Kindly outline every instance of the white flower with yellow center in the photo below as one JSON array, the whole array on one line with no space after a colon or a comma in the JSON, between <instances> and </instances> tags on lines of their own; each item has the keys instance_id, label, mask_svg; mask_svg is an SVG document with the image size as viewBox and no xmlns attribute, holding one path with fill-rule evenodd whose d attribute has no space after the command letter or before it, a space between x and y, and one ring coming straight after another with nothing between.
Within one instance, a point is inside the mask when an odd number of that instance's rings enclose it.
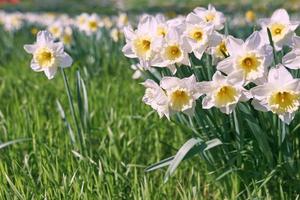
<instances>
[{"instance_id":1,"label":"white flower with yellow center","mask_svg":"<svg viewBox=\"0 0 300 200\"><path fill-rule=\"evenodd\" d=\"M247 83L249 82L253 82L257 83L265 80L266 75L267 71L267 67L271 64L272 60L272 49L270 45L264 43L261 36L259 32L255 31L245 42L239 39L237 39L231 36L227 37L227 52L231 55L217 64L217 69L227 74L229 74L237 70L240 70L244 77Z\"/></svg>"},{"instance_id":2,"label":"white flower with yellow center","mask_svg":"<svg viewBox=\"0 0 300 200\"><path fill-rule=\"evenodd\" d=\"M209 25L212 25L214 28L214 30L219 30L223 29L224 25L224 24L226 20L223 13L216 10L215 7L210 4L208 5L208 9L201 7L199 7L195 8L193 12L198 16L206 23Z\"/></svg>"},{"instance_id":3,"label":"white flower with yellow center","mask_svg":"<svg viewBox=\"0 0 300 200\"><path fill-rule=\"evenodd\" d=\"M23 18L21 13L17 12L15 13L10 13L12 14L7 13L3 16L4 20L3 18L4 28L5 30L10 32L12 31L16 31L20 29L23 25L24 24L23 22Z\"/></svg>"},{"instance_id":4,"label":"white flower with yellow center","mask_svg":"<svg viewBox=\"0 0 300 200\"><path fill-rule=\"evenodd\" d=\"M262 85L257 86L251 89L251 92L253 96L254 100L253 99L252 104L257 110L264 111L270 111L278 115L281 120L287 124L289 124L293 119L297 110L299 110L300 102L300 79L294 79L287 69L281 65L276 68L272 68L268 75L268 82Z\"/></svg>"},{"instance_id":5,"label":"white flower with yellow center","mask_svg":"<svg viewBox=\"0 0 300 200\"><path fill-rule=\"evenodd\" d=\"M66 53L64 52L64 48L63 43L59 42L54 42L54 39L51 34L47 31L40 31L37 35L37 40L35 44L29 45L24 45L24 49L25 49L27 53L33 54L33 58L31 61L31 68L35 71L43 71L48 78L48 79L52 79L55 75L58 67L67 67L71 66L72 62L72 58Z\"/></svg>"},{"instance_id":6,"label":"white flower with yellow center","mask_svg":"<svg viewBox=\"0 0 300 200\"><path fill-rule=\"evenodd\" d=\"M289 15L285 9L278 9L272 14L271 18L266 19L262 19L260 20L260 24L262 28L263 34L265 40L268 41L267 27L268 29L269 27L276 50L281 50L284 45L291 45L293 34L294 36L294 31L295 31L299 24L299 22L297 21L290 21Z\"/></svg>"},{"instance_id":7,"label":"white flower with yellow center","mask_svg":"<svg viewBox=\"0 0 300 200\"><path fill-rule=\"evenodd\" d=\"M153 109L157 111L160 117L166 116L169 120L169 114L168 99L165 92L163 90L157 83L152 80L149 79L142 83L145 87L146 88L145 93L143 97L143 102L148 105L150 105Z\"/></svg>"},{"instance_id":8,"label":"white flower with yellow center","mask_svg":"<svg viewBox=\"0 0 300 200\"><path fill-rule=\"evenodd\" d=\"M112 30L111 28L110 35L114 42L118 42L120 39L121 37L122 39L122 32L117 28L113 28Z\"/></svg>"},{"instance_id":9,"label":"white flower with yellow center","mask_svg":"<svg viewBox=\"0 0 300 200\"><path fill-rule=\"evenodd\" d=\"M162 67L169 67L174 74L176 71L176 67L173 65L178 64L183 64L189 66L190 66L190 62L189 59L188 54L191 50L189 45L186 44L180 35L179 31L177 29L173 28L174 29L169 30L168 34L165 37L162 48L160 52L160 56L155 59L154 59L152 64L153 66Z\"/></svg>"},{"instance_id":10,"label":"white flower with yellow center","mask_svg":"<svg viewBox=\"0 0 300 200\"><path fill-rule=\"evenodd\" d=\"M65 26L62 34L60 37L60 42L61 40L64 44L65 45L68 47L70 46L73 40L73 32L71 27L70 26L66 26L66 28Z\"/></svg>"},{"instance_id":11,"label":"white flower with yellow center","mask_svg":"<svg viewBox=\"0 0 300 200\"><path fill-rule=\"evenodd\" d=\"M63 24L59 21L57 21L48 26L47 30L51 33L53 37L57 39L61 37L63 33L64 28Z\"/></svg>"},{"instance_id":12,"label":"white flower with yellow center","mask_svg":"<svg viewBox=\"0 0 300 200\"><path fill-rule=\"evenodd\" d=\"M293 47L292 51L291 51L285 55L282 59L282 64L287 67L291 69L300 69L300 37L296 36L293 39L292 47Z\"/></svg>"},{"instance_id":13,"label":"white flower with yellow center","mask_svg":"<svg viewBox=\"0 0 300 200\"><path fill-rule=\"evenodd\" d=\"M227 38L226 36L216 32L214 32L213 35L212 39L210 43L210 45L207 51L207 53L212 55L216 60L222 60L226 57L230 55L229 54L227 50Z\"/></svg>"},{"instance_id":14,"label":"white flower with yellow center","mask_svg":"<svg viewBox=\"0 0 300 200\"><path fill-rule=\"evenodd\" d=\"M79 30L83 31L85 28L85 24L89 16L87 13L83 13L79 15L78 15L75 20L75 23Z\"/></svg>"},{"instance_id":15,"label":"white flower with yellow center","mask_svg":"<svg viewBox=\"0 0 300 200\"><path fill-rule=\"evenodd\" d=\"M199 60L201 59L203 54L208 47L210 43L209 43L212 39L213 27L208 25L206 24L208 23L203 22L201 18L193 13L191 13L187 16L185 26L185 30L183 34L187 42L191 47L194 54Z\"/></svg>"},{"instance_id":16,"label":"white flower with yellow center","mask_svg":"<svg viewBox=\"0 0 300 200\"><path fill-rule=\"evenodd\" d=\"M141 64L145 67L150 67L151 65L151 61L157 56L162 43L162 38L157 36L156 32L157 31L153 29L153 26L154 28L156 23L154 18L150 16L146 16L141 19L136 30L133 30L130 26L124 28L124 33L126 41L126 43L122 50L125 56L131 58L138 58Z\"/></svg>"},{"instance_id":17,"label":"white flower with yellow center","mask_svg":"<svg viewBox=\"0 0 300 200\"><path fill-rule=\"evenodd\" d=\"M209 109L213 107L217 107L224 113L229 114L235 109L236 105L239 101L245 101L250 100L251 96L249 92L243 88L244 83L244 79L240 72L234 72L227 76L223 76L221 72L217 71L212 77L212 81L208 81L200 82L198 87L200 91L207 95L203 98L202 105L204 109Z\"/></svg>"},{"instance_id":18,"label":"white flower with yellow center","mask_svg":"<svg viewBox=\"0 0 300 200\"><path fill-rule=\"evenodd\" d=\"M168 99L169 110L170 114L173 114L178 112L182 112L190 116L193 116L195 111L196 101L200 96L201 95L199 91L198 90L196 79L194 75L191 76L186 78L180 79L176 77L165 77L161 80L160 85L165 91Z\"/></svg>"},{"instance_id":19,"label":"white flower with yellow center","mask_svg":"<svg viewBox=\"0 0 300 200\"><path fill-rule=\"evenodd\" d=\"M155 20L156 26L155 24L156 32L156 33L158 37L162 37L164 38L168 33L170 28L168 24L168 20L167 22L165 18L163 15L159 14L155 16Z\"/></svg>"},{"instance_id":20,"label":"white flower with yellow center","mask_svg":"<svg viewBox=\"0 0 300 200\"><path fill-rule=\"evenodd\" d=\"M83 30L87 35L91 35L97 32L98 32L98 31L103 25L100 20L100 19L98 15L94 13L95 14L88 15L83 26Z\"/></svg>"},{"instance_id":21,"label":"white flower with yellow center","mask_svg":"<svg viewBox=\"0 0 300 200\"><path fill-rule=\"evenodd\" d=\"M118 28L122 28L126 26L128 26L129 22L128 17L126 13L120 13L117 20L117 26Z\"/></svg>"}]
</instances>

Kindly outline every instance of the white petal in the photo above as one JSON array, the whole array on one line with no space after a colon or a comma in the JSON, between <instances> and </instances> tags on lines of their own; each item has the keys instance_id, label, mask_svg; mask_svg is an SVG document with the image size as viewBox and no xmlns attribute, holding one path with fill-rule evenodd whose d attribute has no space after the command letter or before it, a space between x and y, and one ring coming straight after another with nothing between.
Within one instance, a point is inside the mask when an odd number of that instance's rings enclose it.
<instances>
[{"instance_id":1,"label":"white petal","mask_svg":"<svg viewBox=\"0 0 300 200\"><path fill-rule=\"evenodd\" d=\"M293 78L289 71L283 66L282 65L278 65L277 68L272 68L269 72L268 78L268 82L279 82L283 84L284 84L292 80L293 80Z\"/></svg>"},{"instance_id":2,"label":"white petal","mask_svg":"<svg viewBox=\"0 0 300 200\"><path fill-rule=\"evenodd\" d=\"M222 76L222 73L220 71L216 71L212 78L213 81L216 82L221 82L227 79L226 78L223 74Z\"/></svg>"},{"instance_id":3,"label":"white petal","mask_svg":"<svg viewBox=\"0 0 300 200\"><path fill-rule=\"evenodd\" d=\"M262 104L261 103L261 102L255 99L253 99L251 103L253 107L257 110L265 112L270 111Z\"/></svg>"},{"instance_id":4,"label":"white petal","mask_svg":"<svg viewBox=\"0 0 300 200\"><path fill-rule=\"evenodd\" d=\"M72 65L73 59L68 54L64 52L61 56L60 54L60 67L70 67Z\"/></svg>"},{"instance_id":5,"label":"white petal","mask_svg":"<svg viewBox=\"0 0 300 200\"><path fill-rule=\"evenodd\" d=\"M202 101L202 105L203 109L209 109L213 107L214 105L212 98L208 96L205 96Z\"/></svg>"},{"instance_id":6,"label":"white petal","mask_svg":"<svg viewBox=\"0 0 300 200\"><path fill-rule=\"evenodd\" d=\"M226 43L227 51L228 51L230 55L235 55L240 49L241 51L241 48L244 42L243 41L243 40L235 38L231 36L229 36L227 40L227 45Z\"/></svg>"},{"instance_id":7,"label":"white petal","mask_svg":"<svg viewBox=\"0 0 300 200\"><path fill-rule=\"evenodd\" d=\"M228 82L232 83L233 85L242 86L244 85L245 81L244 77L243 72L242 70L238 70L236 71L235 71L229 74L227 78Z\"/></svg>"},{"instance_id":8,"label":"white petal","mask_svg":"<svg viewBox=\"0 0 300 200\"><path fill-rule=\"evenodd\" d=\"M270 93L275 89L274 85L270 83L269 82L268 84L257 86L251 89L250 91L254 98L259 99L257 100L261 100L267 97L269 94Z\"/></svg>"},{"instance_id":9,"label":"white petal","mask_svg":"<svg viewBox=\"0 0 300 200\"><path fill-rule=\"evenodd\" d=\"M44 69L44 72L48 79L53 79L57 71L57 68L55 67L50 67L52 68L48 68Z\"/></svg>"},{"instance_id":10,"label":"white petal","mask_svg":"<svg viewBox=\"0 0 300 200\"><path fill-rule=\"evenodd\" d=\"M290 20L289 21L289 16L286 10L284 9L278 9L272 14L271 19L272 21L277 22L283 22L289 24Z\"/></svg>"},{"instance_id":11,"label":"white petal","mask_svg":"<svg viewBox=\"0 0 300 200\"><path fill-rule=\"evenodd\" d=\"M38 65L39 64L35 62L33 58L31 61L31 68L35 71L40 72L38 71L43 71L43 68Z\"/></svg>"},{"instance_id":12,"label":"white petal","mask_svg":"<svg viewBox=\"0 0 300 200\"><path fill-rule=\"evenodd\" d=\"M126 40L132 40L134 37L135 36L134 31L133 31L131 26L126 26L128 27L124 27L124 35Z\"/></svg>"},{"instance_id":13,"label":"white petal","mask_svg":"<svg viewBox=\"0 0 300 200\"><path fill-rule=\"evenodd\" d=\"M285 123L289 125L294 118L295 114L296 113L286 113L279 115L279 118Z\"/></svg>"},{"instance_id":14,"label":"white petal","mask_svg":"<svg viewBox=\"0 0 300 200\"><path fill-rule=\"evenodd\" d=\"M245 45L248 50L253 50L258 48L259 47L260 47L261 40L261 36L259 32L257 31L254 32L249 36L245 42ZM236 50L238 50L237 48Z\"/></svg>"},{"instance_id":15,"label":"white petal","mask_svg":"<svg viewBox=\"0 0 300 200\"><path fill-rule=\"evenodd\" d=\"M160 85L163 89L168 90L180 85L180 81L181 82L179 78L175 77L163 77L163 78L160 83Z\"/></svg>"},{"instance_id":16,"label":"white petal","mask_svg":"<svg viewBox=\"0 0 300 200\"><path fill-rule=\"evenodd\" d=\"M234 66L234 59L233 57L229 57L225 59L218 63L217 68L217 70L221 71L227 74L230 74L234 69L233 64Z\"/></svg>"},{"instance_id":17,"label":"white petal","mask_svg":"<svg viewBox=\"0 0 300 200\"><path fill-rule=\"evenodd\" d=\"M32 54L36 51L37 47L37 45L35 44L31 45L24 45L24 48L27 53L31 53Z\"/></svg>"},{"instance_id":18,"label":"white petal","mask_svg":"<svg viewBox=\"0 0 300 200\"><path fill-rule=\"evenodd\" d=\"M292 51L286 54L282 59L282 61L283 65L291 69L300 69L300 50L292 50Z\"/></svg>"},{"instance_id":19,"label":"white petal","mask_svg":"<svg viewBox=\"0 0 300 200\"><path fill-rule=\"evenodd\" d=\"M235 108L236 106L236 104L231 104L233 105L230 105L223 107L220 108L220 111L226 114L231 114Z\"/></svg>"},{"instance_id":20,"label":"white petal","mask_svg":"<svg viewBox=\"0 0 300 200\"><path fill-rule=\"evenodd\" d=\"M53 43L54 41L54 39L51 33L45 30L43 31L39 31L37 34L37 43L40 44L46 44Z\"/></svg>"},{"instance_id":21,"label":"white petal","mask_svg":"<svg viewBox=\"0 0 300 200\"><path fill-rule=\"evenodd\" d=\"M200 60L201 60L201 59L206 48L205 46L201 46L197 49L193 50L193 52L196 58Z\"/></svg>"},{"instance_id":22,"label":"white petal","mask_svg":"<svg viewBox=\"0 0 300 200\"><path fill-rule=\"evenodd\" d=\"M296 48L300 49L300 37L298 36L294 36L293 39L293 46Z\"/></svg>"},{"instance_id":23,"label":"white petal","mask_svg":"<svg viewBox=\"0 0 300 200\"><path fill-rule=\"evenodd\" d=\"M123 47L122 51L126 57L132 58L136 58L137 57L134 52L133 53L132 47L130 43L128 43Z\"/></svg>"},{"instance_id":24,"label":"white petal","mask_svg":"<svg viewBox=\"0 0 300 200\"><path fill-rule=\"evenodd\" d=\"M211 93L213 89L212 86L212 82L210 81L205 81L197 83L196 88L200 93L205 94Z\"/></svg>"}]
</instances>

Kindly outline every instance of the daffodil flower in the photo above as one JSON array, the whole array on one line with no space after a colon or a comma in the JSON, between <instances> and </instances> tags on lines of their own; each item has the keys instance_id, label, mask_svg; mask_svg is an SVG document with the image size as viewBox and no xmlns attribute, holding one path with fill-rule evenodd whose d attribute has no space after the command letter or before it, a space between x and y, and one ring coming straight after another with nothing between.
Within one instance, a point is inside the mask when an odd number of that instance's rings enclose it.
<instances>
[{"instance_id":1,"label":"daffodil flower","mask_svg":"<svg viewBox=\"0 0 300 200\"><path fill-rule=\"evenodd\" d=\"M168 101L169 110L170 114L171 115L177 112L182 112L190 116L193 116L195 111L196 101L199 98L201 94L198 89L196 79L194 75L191 76L186 78L181 79L176 77L165 77L161 80L160 84L161 88L165 91Z\"/></svg>"},{"instance_id":2,"label":"daffodil flower","mask_svg":"<svg viewBox=\"0 0 300 200\"><path fill-rule=\"evenodd\" d=\"M285 9L278 9L272 14L271 18L263 19L260 20L260 25L261 25L264 38L265 41L269 41L268 40L267 28L269 28L275 47L276 50L281 50L284 45L291 45L292 41L292 37L293 37L295 33L294 32L298 26L300 22L298 21L291 21L287 12Z\"/></svg>"},{"instance_id":3,"label":"daffodil flower","mask_svg":"<svg viewBox=\"0 0 300 200\"><path fill-rule=\"evenodd\" d=\"M203 54L207 49L209 45L209 41L213 39L212 35L213 31L213 27L204 22L200 17L193 13L190 13L187 17L186 19L184 35L187 42L191 47L194 54L200 61L201 59Z\"/></svg>"},{"instance_id":4,"label":"daffodil flower","mask_svg":"<svg viewBox=\"0 0 300 200\"><path fill-rule=\"evenodd\" d=\"M250 90L253 96L254 100L252 101L252 105L258 110L266 112L266 111L270 111L279 116L279 117L284 123L289 124L293 119L297 110L299 110L300 102L300 79L294 79L287 69L284 66L280 65L276 68L272 68L269 72L268 76L268 80L265 84L261 85L255 87Z\"/></svg>"},{"instance_id":5,"label":"daffodil flower","mask_svg":"<svg viewBox=\"0 0 300 200\"><path fill-rule=\"evenodd\" d=\"M224 24L226 20L223 13L216 10L215 7L210 4L208 5L208 9L201 7L199 7L195 8L193 12L198 16L206 23L209 25L212 25L214 28L214 30L219 30L223 29L224 25Z\"/></svg>"},{"instance_id":6,"label":"daffodil flower","mask_svg":"<svg viewBox=\"0 0 300 200\"><path fill-rule=\"evenodd\" d=\"M228 74L238 70L242 73L244 77L246 82L252 82L259 83L265 81L268 66L272 63L272 49L270 45L264 43L261 36L259 32L255 31L245 42L243 40L234 38L235 37L229 36L227 39L227 51L230 56L218 63L217 68L218 70Z\"/></svg>"},{"instance_id":7,"label":"daffodil flower","mask_svg":"<svg viewBox=\"0 0 300 200\"><path fill-rule=\"evenodd\" d=\"M189 59L188 53L192 51L191 50L190 46L186 43L185 42L181 36L179 31L177 29L173 28L172 28L165 37L162 46L159 56L155 57L157 58L152 60L154 61L152 62L153 66L162 67L169 67L174 74L176 70L175 64L183 64L189 66L191 65Z\"/></svg>"},{"instance_id":8,"label":"daffodil flower","mask_svg":"<svg viewBox=\"0 0 300 200\"><path fill-rule=\"evenodd\" d=\"M222 60L228 56L229 56L229 54L227 50L227 38L226 36L219 33L215 31L211 40L210 45L207 50L207 53L212 55L217 61Z\"/></svg>"},{"instance_id":9,"label":"daffodil flower","mask_svg":"<svg viewBox=\"0 0 300 200\"><path fill-rule=\"evenodd\" d=\"M166 116L169 120L169 113L168 100L165 92L164 91L155 81L149 79L142 83L142 84L146 89L143 98L142 98L144 103L151 106L153 109L157 111L160 117Z\"/></svg>"},{"instance_id":10,"label":"daffodil flower","mask_svg":"<svg viewBox=\"0 0 300 200\"><path fill-rule=\"evenodd\" d=\"M138 58L140 62L144 67L148 67L152 66L151 61L157 56L158 52L161 47L162 43L162 38L157 36L156 31L156 30L152 28L155 27L155 20L153 17L149 16L144 16L140 21L136 30L135 31L129 26L124 28L124 33L126 41L126 43L122 50L125 56L131 58Z\"/></svg>"},{"instance_id":11,"label":"daffodil flower","mask_svg":"<svg viewBox=\"0 0 300 200\"><path fill-rule=\"evenodd\" d=\"M63 43L59 42L54 42L54 39L51 34L47 31L40 31L37 35L37 39L36 43L29 45L24 45L24 48L27 53L33 54L33 58L31 61L31 68L35 71L40 72L38 71L43 71L47 77L48 79L52 79L55 75L58 67L62 67L62 68L71 66L72 62L72 58L65 52L64 51L64 47Z\"/></svg>"},{"instance_id":12,"label":"daffodil flower","mask_svg":"<svg viewBox=\"0 0 300 200\"><path fill-rule=\"evenodd\" d=\"M208 81L200 82L198 87L201 92L207 95L203 98L202 105L203 109L209 109L213 107L219 108L221 112L228 114L232 113L235 108L237 103L241 101L248 101L251 97L250 93L245 89L243 87L244 83L244 79L240 72L235 72L227 76L223 76L221 72L217 71L212 77L212 81Z\"/></svg>"}]
</instances>

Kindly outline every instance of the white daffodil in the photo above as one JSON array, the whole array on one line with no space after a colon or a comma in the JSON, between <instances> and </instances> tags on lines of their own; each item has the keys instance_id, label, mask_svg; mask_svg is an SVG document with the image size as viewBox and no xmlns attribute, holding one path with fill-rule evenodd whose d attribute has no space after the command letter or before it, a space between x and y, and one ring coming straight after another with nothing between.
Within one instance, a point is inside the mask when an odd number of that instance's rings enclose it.
<instances>
[{"instance_id":1,"label":"white daffodil","mask_svg":"<svg viewBox=\"0 0 300 200\"><path fill-rule=\"evenodd\" d=\"M128 26L129 22L128 17L126 13L121 13L118 15L117 22L117 26L118 28L122 28L126 26Z\"/></svg>"},{"instance_id":2,"label":"white daffodil","mask_svg":"<svg viewBox=\"0 0 300 200\"><path fill-rule=\"evenodd\" d=\"M217 107L224 113L229 114L235 109L236 105L239 101L245 101L250 100L251 96L249 92L243 88L244 83L244 79L240 72L235 72L227 76L223 76L221 72L217 71L213 76L211 81L205 81L199 83L199 90L207 95L203 98L202 105L204 109L209 109L213 107Z\"/></svg>"},{"instance_id":3,"label":"white daffodil","mask_svg":"<svg viewBox=\"0 0 300 200\"><path fill-rule=\"evenodd\" d=\"M54 39L51 34L47 31L40 31L37 35L37 42L31 45L24 45L24 49L25 49L27 53L33 54L33 58L31 62L31 68L35 71L44 71L45 75L49 78L47 79L51 79L55 76L58 67L67 67L71 66L72 62L72 58L66 53L64 52L64 48L63 43L59 42L54 42Z\"/></svg>"},{"instance_id":4,"label":"white daffodil","mask_svg":"<svg viewBox=\"0 0 300 200\"><path fill-rule=\"evenodd\" d=\"M113 28L112 30L111 28L110 35L114 42L118 42L122 37L123 34L122 33L118 28Z\"/></svg>"},{"instance_id":5,"label":"white daffodil","mask_svg":"<svg viewBox=\"0 0 300 200\"><path fill-rule=\"evenodd\" d=\"M3 18L4 28L5 30L11 32L19 30L23 25L24 24L23 21L22 14L18 12L16 13L10 13L12 14L7 13L3 16L4 20Z\"/></svg>"},{"instance_id":6,"label":"white daffodil","mask_svg":"<svg viewBox=\"0 0 300 200\"><path fill-rule=\"evenodd\" d=\"M168 34L165 36L161 51L160 52L160 56L153 60L153 66L162 67L169 67L174 74L176 71L176 67L173 65L178 64L183 64L189 66L190 66L190 62L189 59L188 54L191 50L189 45L185 43L177 29L173 28L174 29L169 30Z\"/></svg>"},{"instance_id":7,"label":"white daffodil","mask_svg":"<svg viewBox=\"0 0 300 200\"><path fill-rule=\"evenodd\" d=\"M240 39L237 39L231 36L227 37L227 51L230 56L217 64L217 69L227 74L229 74L239 69L243 74L245 78L246 82L253 82L258 83L265 80L266 75L267 71L267 67L271 64L272 60L272 49L270 45L264 43L261 36L259 32L255 31L245 42Z\"/></svg>"},{"instance_id":8,"label":"white daffodil","mask_svg":"<svg viewBox=\"0 0 300 200\"><path fill-rule=\"evenodd\" d=\"M212 39L213 27L204 22L201 18L193 13L191 13L187 16L185 26L185 30L183 34L187 42L191 47L194 54L200 61L201 59L203 54L208 47L209 45L210 40Z\"/></svg>"},{"instance_id":9,"label":"white daffodil","mask_svg":"<svg viewBox=\"0 0 300 200\"><path fill-rule=\"evenodd\" d=\"M151 66L151 62L153 59L158 53L162 43L162 38L157 36L156 31L156 30L152 28L155 27L156 22L155 24L154 18L150 16L145 16L147 17L143 17L139 23L137 29L134 31L130 26L124 28L124 36L125 34L126 43L122 50L125 56L131 58L138 58L141 64L146 67L150 67Z\"/></svg>"},{"instance_id":10,"label":"white daffodil","mask_svg":"<svg viewBox=\"0 0 300 200\"><path fill-rule=\"evenodd\" d=\"M216 60L222 60L226 57L230 55L229 54L227 50L227 38L226 36L221 34L217 32L214 32L213 35L212 39L210 43L210 45L207 51L207 53L212 55L215 59Z\"/></svg>"},{"instance_id":11,"label":"white daffodil","mask_svg":"<svg viewBox=\"0 0 300 200\"><path fill-rule=\"evenodd\" d=\"M87 13L83 13L79 15L78 15L75 20L75 24L78 28L80 31L84 31L85 27L85 25L89 16Z\"/></svg>"},{"instance_id":12,"label":"white daffodil","mask_svg":"<svg viewBox=\"0 0 300 200\"><path fill-rule=\"evenodd\" d=\"M164 38L167 34L168 33L170 28L168 24L168 23L163 15L159 14L155 16L156 26L155 25L156 29L156 32L157 36L162 37Z\"/></svg>"},{"instance_id":13,"label":"white daffodil","mask_svg":"<svg viewBox=\"0 0 300 200\"><path fill-rule=\"evenodd\" d=\"M224 24L226 20L223 13L216 10L215 7L210 4L208 5L208 9L201 7L199 7L195 8L193 12L203 20L201 21L203 21L209 25L212 25L214 28L214 30L219 30L223 29L224 25Z\"/></svg>"},{"instance_id":14,"label":"white daffodil","mask_svg":"<svg viewBox=\"0 0 300 200\"><path fill-rule=\"evenodd\" d=\"M168 103L168 99L165 92L163 90L157 83L152 80L148 79L143 83L142 84L146 87L145 94L143 97L143 102L148 105L150 105L153 109L157 111L160 117L166 116L169 120L169 112Z\"/></svg>"},{"instance_id":15,"label":"white daffodil","mask_svg":"<svg viewBox=\"0 0 300 200\"><path fill-rule=\"evenodd\" d=\"M196 104L196 100L200 97L201 94L198 90L196 79L194 75L191 76L186 78L180 79L176 77L165 77L161 80L160 84L161 88L163 88L164 89L167 96L170 115L171 115L177 112L182 112L190 116L193 116L194 114Z\"/></svg>"},{"instance_id":16,"label":"white daffodil","mask_svg":"<svg viewBox=\"0 0 300 200\"><path fill-rule=\"evenodd\" d=\"M291 51L285 55L282 59L282 64L287 67L291 69L300 69L300 37L296 36L293 39L292 47L293 47L292 51Z\"/></svg>"},{"instance_id":17,"label":"white daffodil","mask_svg":"<svg viewBox=\"0 0 300 200\"><path fill-rule=\"evenodd\" d=\"M92 14L87 16L87 19L86 17L85 22L83 26L83 30L87 35L91 35L97 32L101 28L102 24L98 15L94 13Z\"/></svg>"},{"instance_id":18,"label":"white daffodil","mask_svg":"<svg viewBox=\"0 0 300 200\"><path fill-rule=\"evenodd\" d=\"M65 45L68 47L71 45L73 38L73 32L71 27L69 26L65 26L67 27L64 27L62 35L60 37L60 42L61 40L64 44Z\"/></svg>"},{"instance_id":19,"label":"white daffodil","mask_svg":"<svg viewBox=\"0 0 300 200\"><path fill-rule=\"evenodd\" d=\"M268 82L262 85L257 86L251 89L251 92L253 96L254 100L253 99L252 104L257 110L264 111L270 111L278 115L279 117L284 123L288 124L294 119L295 113L299 108L300 104L300 79L294 79L287 69L280 64L277 68L273 68L269 71L268 78Z\"/></svg>"},{"instance_id":20,"label":"white daffodil","mask_svg":"<svg viewBox=\"0 0 300 200\"><path fill-rule=\"evenodd\" d=\"M264 38L265 41L268 41L267 27L270 31L272 36L276 50L281 50L284 45L291 45L292 39L294 32L298 26L299 25L299 21L290 21L289 15L285 9L278 9L272 14L271 18L265 19L261 19L260 21L260 25L261 25Z\"/></svg>"},{"instance_id":21,"label":"white daffodil","mask_svg":"<svg viewBox=\"0 0 300 200\"><path fill-rule=\"evenodd\" d=\"M54 38L57 39L61 37L63 33L64 29L64 27L62 23L60 22L62 21L57 21L48 26L47 30L51 33Z\"/></svg>"}]
</instances>

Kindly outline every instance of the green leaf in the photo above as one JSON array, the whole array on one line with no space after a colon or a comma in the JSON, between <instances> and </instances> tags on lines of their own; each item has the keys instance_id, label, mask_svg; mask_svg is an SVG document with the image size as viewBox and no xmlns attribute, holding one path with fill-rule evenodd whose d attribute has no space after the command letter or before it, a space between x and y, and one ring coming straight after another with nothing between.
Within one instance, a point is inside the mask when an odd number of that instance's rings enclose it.
<instances>
[{"instance_id":1,"label":"green leaf","mask_svg":"<svg viewBox=\"0 0 300 200\"><path fill-rule=\"evenodd\" d=\"M246 122L248 123L249 127L252 132L258 143L259 148L264 155L268 161L269 163L267 164L271 165L273 162L272 152L268 142L266 133L255 123L247 119L246 118Z\"/></svg>"},{"instance_id":2,"label":"green leaf","mask_svg":"<svg viewBox=\"0 0 300 200\"><path fill-rule=\"evenodd\" d=\"M180 163L191 149L196 145L202 142L202 140L193 138L189 140L179 149L179 150L176 154L174 158L171 162L167 171L165 175L164 182L167 182L169 178L174 172Z\"/></svg>"},{"instance_id":3,"label":"green leaf","mask_svg":"<svg viewBox=\"0 0 300 200\"><path fill-rule=\"evenodd\" d=\"M71 139L72 144L75 144L76 141L75 140L74 132L73 131L68 121L67 121L65 113L63 108L62 107L62 106L58 100L56 100L57 107L61 117L67 129L68 129L69 135Z\"/></svg>"},{"instance_id":4,"label":"green leaf","mask_svg":"<svg viewBox=\"0 0 300 200\"><path fill-rule=\"evenodd\" d=\"M5 143L1 143L0 145L0 149L2 149L13 144L22 142L32 140L30 138L27 138L23 139L19 139L11 141Z\"/></svg>"},{"instance_id":5,"label":"green leaf","mask_svg":"<svg viewBox=\"0 0 300 200\"><path fill-rule=\"evenodd\" d=\"M209 141L205 142L199 138L195 139L196 138L191 138L193 139L188 140L179 150L176 154L176 155L165 159L146 168L145 171L148 172L167 166L169 166L169 167L165 175L165 180L163 181L167 182L168 178L172 175L180 163L182 161L188 159L193 156L199 153L202 153L212 148L221 144L223 143L218 139L213 139Z\"/></svg>"}]
</instances>

